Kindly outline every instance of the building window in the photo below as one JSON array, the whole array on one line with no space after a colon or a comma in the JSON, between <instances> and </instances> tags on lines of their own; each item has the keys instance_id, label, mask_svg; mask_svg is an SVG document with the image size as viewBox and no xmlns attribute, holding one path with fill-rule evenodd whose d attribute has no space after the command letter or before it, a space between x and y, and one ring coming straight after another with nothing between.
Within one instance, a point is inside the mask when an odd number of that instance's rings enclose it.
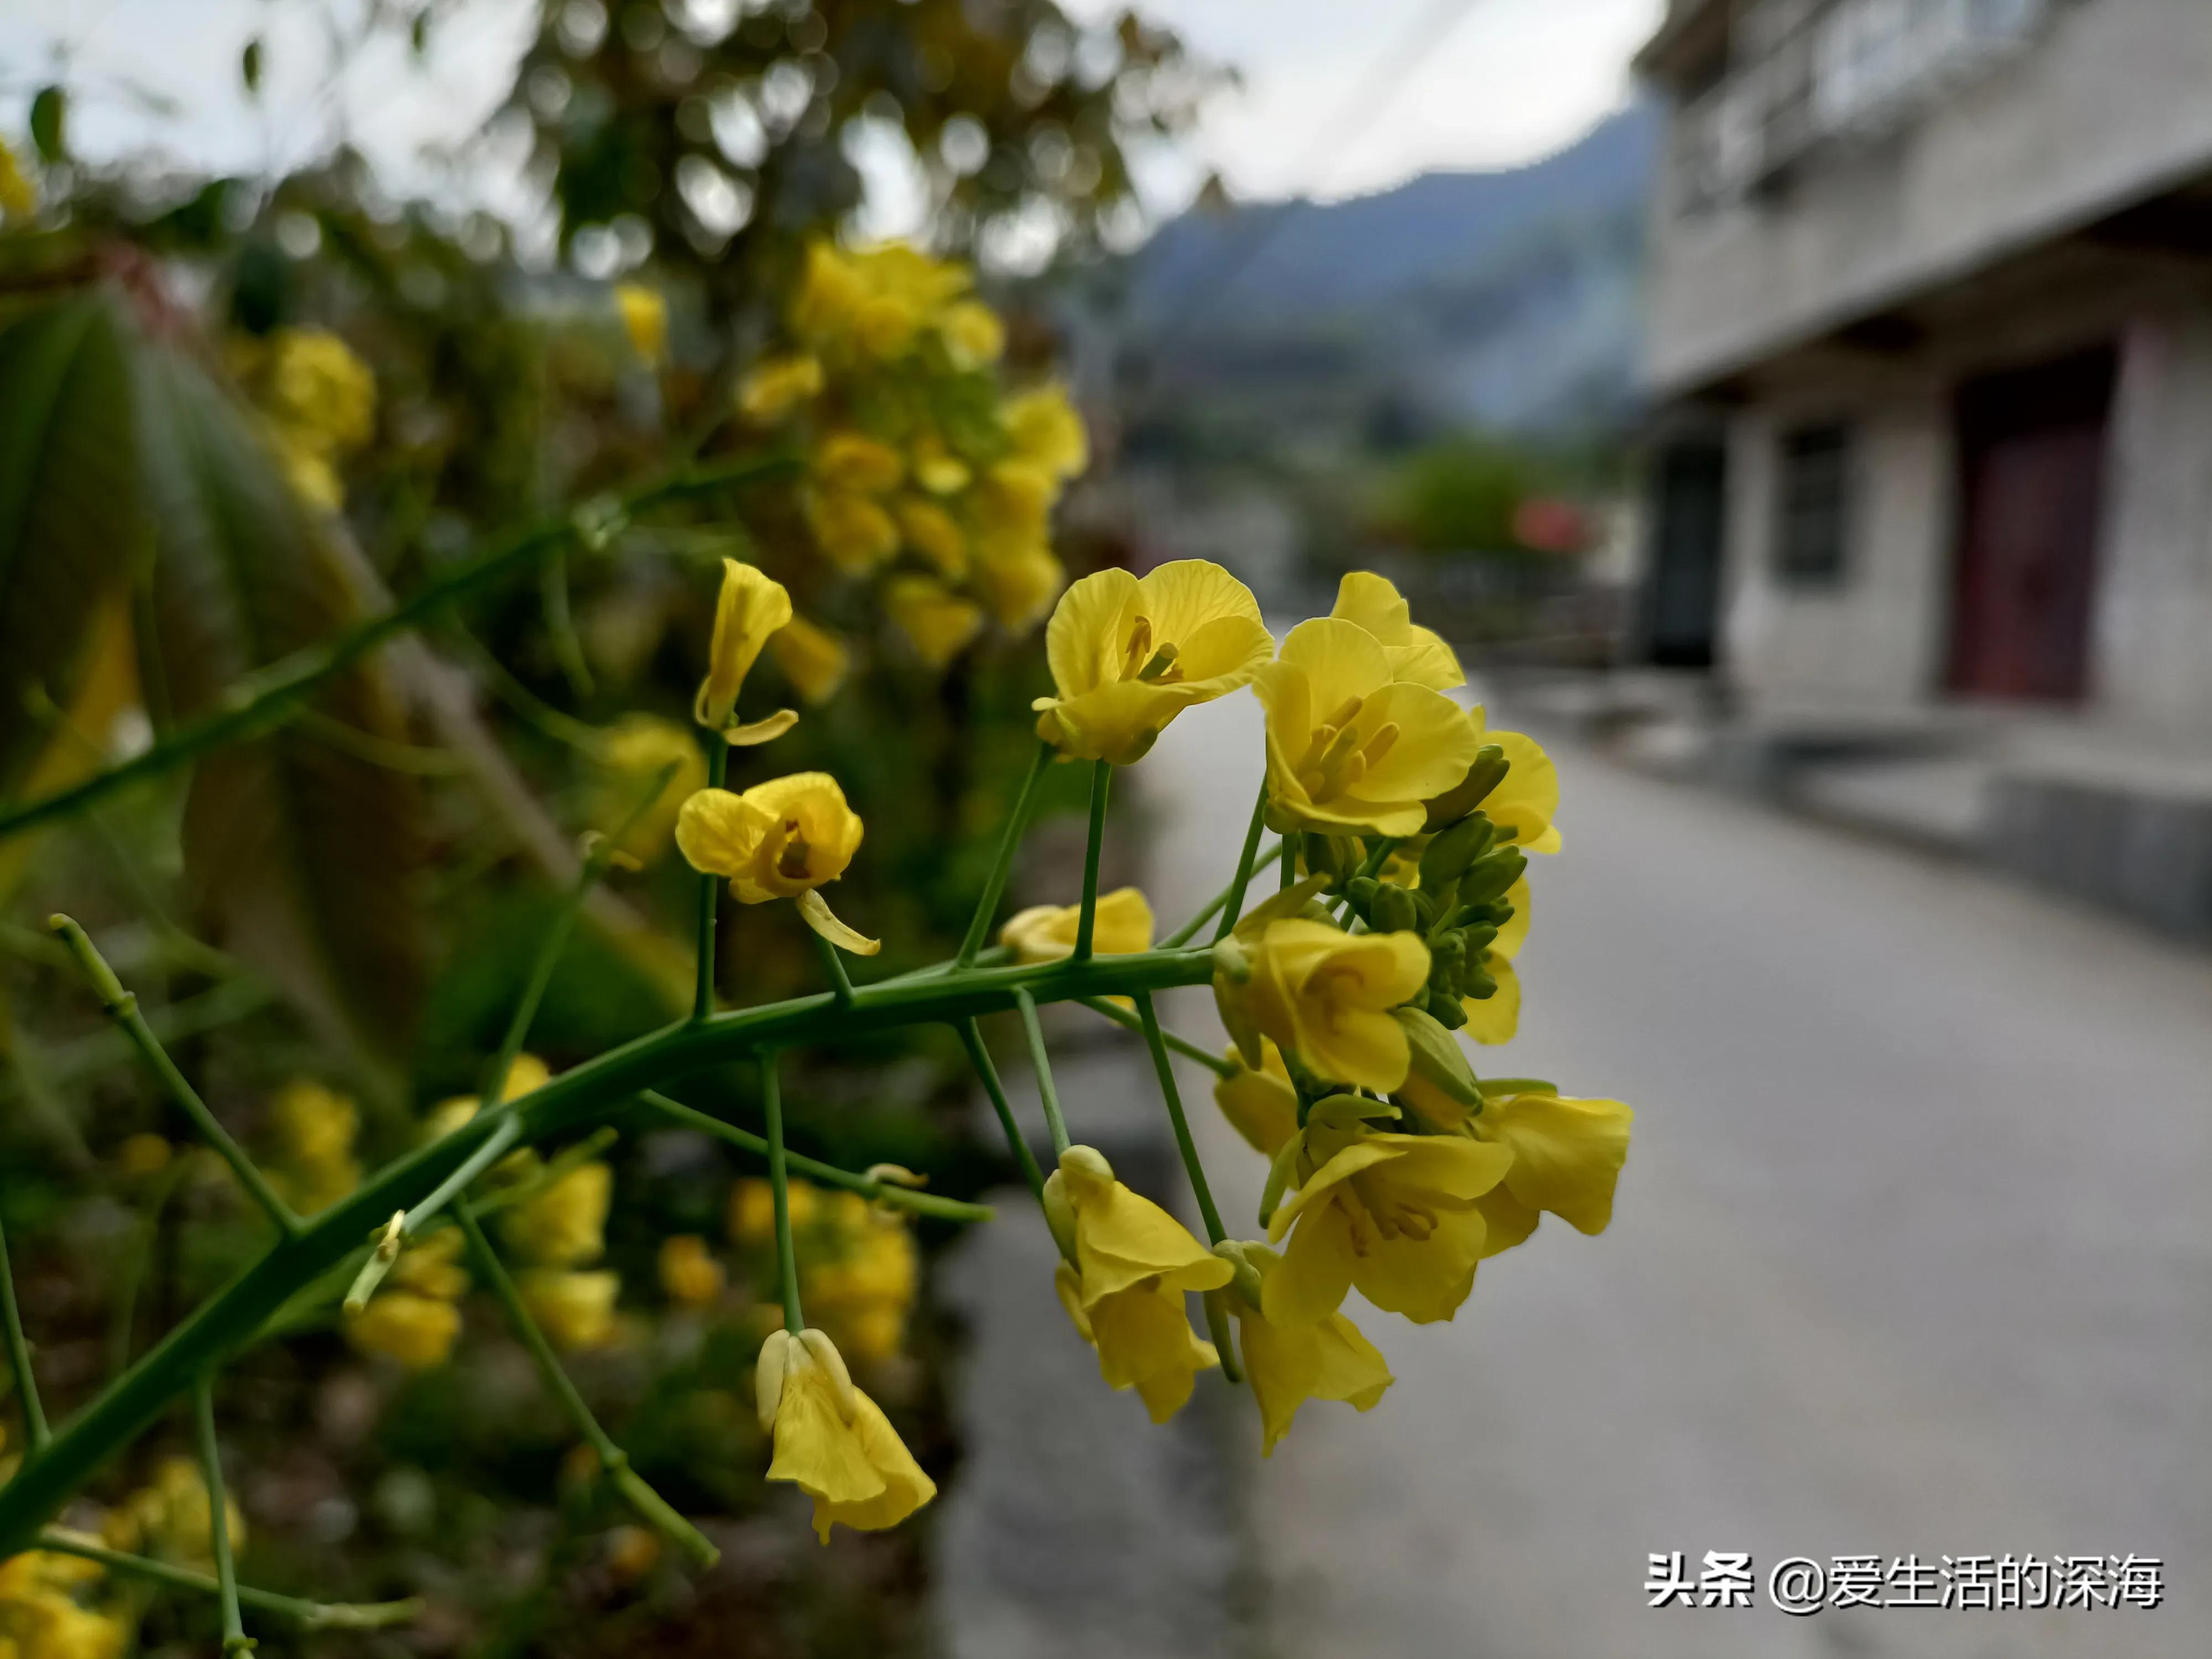
<instances>
[{"instance_id":1,"label":"building window","mask_svg":"<svg viewBox=\"0 0 2212 1659\"><path fill-rule=\"evenodd\" d=\"M1829 587L1840 585L1845 577L1850 533L1852 441L1850 428L1839 422L1798 428L1785 434L1782 441L1775 567L1778 580L1789 586Z\"/></svg>"}]
</instances>

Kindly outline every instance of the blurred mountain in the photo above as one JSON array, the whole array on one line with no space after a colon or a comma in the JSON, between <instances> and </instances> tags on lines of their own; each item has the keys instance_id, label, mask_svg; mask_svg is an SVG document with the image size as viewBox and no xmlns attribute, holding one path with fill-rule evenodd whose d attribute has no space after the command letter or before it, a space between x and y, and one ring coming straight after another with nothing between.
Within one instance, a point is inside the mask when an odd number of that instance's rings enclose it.
<instances>
[{"instance_id":1,"label":"blurred mountain","mask_svg":"<svg viewBox=\"0 0 2212 1659\"><path fill-rule=\"evenodd\" d=\"M1584 430L1619 419L1632 402L1640 317L1644 214L1661 131L1655 110L1638 103L1603 122L1577 143L1540 161L1505 171L1428 173L1390 191L1329 204L1301 201L1194 210L1170 224L1133 258L1124 291L1122 342L1147 361L1155 390L1177 400L1217 397L1248 406L1254 393L1279 414L1390 441L1404 433L1474 424L1534 434Z\"/></svg>"}]
</instances>

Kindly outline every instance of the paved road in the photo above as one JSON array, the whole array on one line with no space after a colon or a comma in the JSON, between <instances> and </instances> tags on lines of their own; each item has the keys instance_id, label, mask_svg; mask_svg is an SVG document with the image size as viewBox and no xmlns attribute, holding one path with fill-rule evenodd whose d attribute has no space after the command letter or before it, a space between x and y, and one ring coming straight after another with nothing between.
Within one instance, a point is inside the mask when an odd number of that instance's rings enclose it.
<instances>
[{"instance_id":1,"label":"paved road","mask_svg":"<svg viewBox=\"0 0 2212 1659\"><path fill-rule=\"evenodd\" d=\"M1548 1220L1528 1246L1488 1266L1455 1323L1420 1328L1366 1314L1400 1380L1374 1413L1313 1406L1254 1484L1254 1530L1278 1659L1351 1653L1537 1659L1904 1655L2203 1656L2212 1637L2212 963L1968 873L1566 756L1565 853L1538 871L1523 1033L1496 1067L1632 1101L1640 1114L1613 1229L1592 1241ZM1785 1554L2136 1553L2163 1557L2172 1589L2161 1610L2083 1613L1647 1611L1641 1586L1650 1551ZM1258 779L1256 713L1245 700L1187 714L1142 768L1161 836L1161 912L1173 917L1221 880ZM1261 1171L1214 1125L1213 1161L1231 1165L1246 1226ZM1201 993L1174 1016L1192 1030L1215 1030Z\"/></svg>"}]
</instances>

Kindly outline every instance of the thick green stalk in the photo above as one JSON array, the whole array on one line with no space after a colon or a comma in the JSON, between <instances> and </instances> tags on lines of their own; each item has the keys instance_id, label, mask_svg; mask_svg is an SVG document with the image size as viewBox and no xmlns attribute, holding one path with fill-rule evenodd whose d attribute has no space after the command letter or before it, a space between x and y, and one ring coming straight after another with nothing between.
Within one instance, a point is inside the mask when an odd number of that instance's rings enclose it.
<instances>
[{"instance_id":1,"label":"thick green stalk","mask_svg":"<svg viewBox=\"0 0 2212 1659\"><path fill-rule=\"evenodd\" d=\"M239 1595L228 1523L228 1504L214 1420L211 1375L204 1375L195 1385L193 1404L195 1437L209 1504L209 1544L215 1569L223 1632L222 1650L226 1656L251 1650L256 1644L243 1633Z\"/></svg>"},{"instance_id":2,"label":"thick green stalk","mask_svg":"<svg viewBox=\"0 0 2212 1659\"><path fill-rule=\"evenodd\" d=\"M1249 880L1256 867L1255 859L1269 797L1267 781L1263 776L1237 867L1224 907L1221 921L1215 934L1217 941L1231 933L1241 913Z\"/></svg>"},{"instance_id":3,"label":"thick green stalk","mask_svg":"<svg viewBox=\"0 0 2212 1659\"><path fill-rule=\"evenodd\" d=\"M1237 885L1233 883L1220 890L1199 911L1160 942L1160 948L1176 948L1186 945L1202 929L1206 923L1224 910L1232 896L1238 896ZM1248 884L1249 877L1277 862L1285 852L1287 843L1279 840L1268 851L1259 855L1246 875ZM1237 912L1231 910L1229 925L1232 929Z\"/></svg>"},{"instance_id":4,"label":"thick green stalk","mask_svg":"<svg viewBox=\"0 0 2212 1659\"><path fill-rule=\"evenodd\" d=\"M978 1023L972 1017L958 1023L957 1027L972 1066L984 1087L1000 1121L1011 1152L1034 1196L1042 1203L1045 1178L1019 1127L1008 1097L982 1038Z\"/></svg>"},{"instance_id":5,"label":"thick green stalk","mask_svg":"<svg viewBox=\"0 0 2212 1659\"><path fill-rule=\"evenodd\" d=\"M551 1346L523 1302L518 1290L466 1200L455 1204L453 1212L467 1236L471 1255L519 1337L531 1352L545 1382L634 1510L702 1567L710 1567L720 1559L717 1549L630 1468L628 1456L599 1422L566 1372Z\"/></svg>"},{"instance_id":6,"label":"thick green stalk","mask_svg":"<svg viewBox=\"0 0 2212 1659\"><path fill-rule=\"evenodd\" d=\"M420 624L440 611L592 531L574 514L512 536L504 544L451 571L390 610L340 635L244 677L224 693L216 711L185 726L135 758L53 793L0 811L0 840L79 811L132 783L164 775L205 754L283 722L306 696L388 640ZM616 498L602 514L617 521L655 506L786 478L798 470L799 458L779 454L716 468L692 469Z\"/></svg>"},{"instance_id":7,"label":"thick green stalk","mask_svg":"<svg viewBox=\"0 0 2212 1659\"><path fill-rule=\"evenodd\" d=\"M795 1336L805 1328L799 1297L794 1243L790 1217L789 1180L781 1109L779 1058L777 1051L770 1048L760 1053L762 1096L768 1143L775 1236L780 1288L786 1331Z\"/></svg>"},{"instance_id":8,"label":"thick green stalk","mask_svg":"<svg viewBox=\"0 0 2212 1659\"><path fill-rule=\"evenodd\" d=\"M1211 1243L1220 1243L1227 1236L1212 1194L1188 1126L1151 994L1140 992L1135 999L1138 1015L1153 1062L1180 1155L1183 1162Z\"/></svg>"},{"instance_id":9,"label":"thick green stalk","mask_svg":"<svg viewBox=\"0 0 2212 1659\"><path fill-rule=\"evenodd\" d=\"M961 969L972 964L983 947L1010 874L1012 864L1035 808L1046 768L1057 750L1049 742L1040 742L1014 804L982 894L954 962Z\"/></svg>"},{"instance_id":10,"label":"thick green stalk","mask_svg":"<svg viewBox=\"0 0 2212 1659\"><path fill-rule=\"evenodd\" d=\"M1112 763L1103 760L1094 763L1082 896L1073 958L1079 963L1092 956L1103 833L1112 775Z\"/></svg>"},{"instance_id":11,"label":"thick green stalk","mask_svg":"<svg viewBox=\"0 0 2212 1659\"><path fill-rule=\"evenodd\" d=\"M407 1622L420 1616L425 1605L419 1598L379 1603L322 1603L281 1595L244 1585L234 1586L238 1603L291 1620L306 1630L373 1630ZM82 1536L60 1528L46 1528L39 1534L35 1545L40 1550L78 1557L98 1564L112 1572L137 1577L172 1588L217 1595L222 1588L216 1577L149 1558L112 1550Z\"/></svg>"},{"instance_id":12,"label":"thick green stalk","mask_svg":"<svg viewBox=\"0 0 2212 1659\"><path fill-rule=\"evenodd\" d=\"M915 1213L945 1220L972 1223L989 1221L994 1215L991 1206L945 1198L863 1174L856 1174L799 1154L786 1153L788 1168L816 1182L852 1191L869 1199ZM770 1143L764 1138L651 1090L638 1094L641 1101L677 1122L766 1158Z\"/></svg>"},{"instance_id":13,"label":"thick green stalk","mask_svg":"<svg viewBox=\"0 0 2212 1659\"><path fill-rule=\"evenodd\" d=\"M1190 1040L1171 1032L1163 1032L1163 1038L1169 1048L1206 1066L1224 1079L1235 1076L1241 1068L1238 1064ZM1132 1031L1142 1034L1143 1027L1139 1015L1104 999L1085 997L1073 1000L1083 1006Z\"/></svg>"},{"instance_id":14,"label":"thick green stalk","mask_svg":"<svg viewBox=\"0 0 2212 1659\"><path fill-rule=\"evenodd\" d=\"M703 872L700 876L697 918L696 979L693 1012L694 1020L705 1020L714 1012L716 959L716 927L721 877ZM708 735L708 787L721 788L726 783L729 746L717 732Z\"/></svg>"},{"instance_id":15,"label":"thick green stalk","mask_svg":"<svg viewBox=\"0 0 2212 1659\"><path fill-rule=\"evenodd\" d=\"M0 1332L3 1332L13 1384L24 1422L27 1442L33 1454L45 1446L51 1437L31 1364L30 1348L21 1323L4 1230L0 1226Z\"/></svg>"},{"instance_id":16,"label":"thick green stalk","mask_svg":"<svg viewBox=\"0 0 2212 1659\"><path fill-rule=\"evenodd\" d=\"M1035 1000L1025 987L1014 991L1014 1002L1021 1015L1042 1104L1056 1155L1066 1152L1072 1143L1057 1096L1048 1052Z\"/></svg>"},{"instance_id":17,"label":"thick green stalk","mask_svg":"<svg viewBox=\"0 0 2212 1659\"><path fill-rule=\"evenodd\" d=\"M1209 951L1183 950L1097 957L1086 963L1012 964L886 981L860 988L849 1009L825 993L670 1025L574 1067L514 1103L522 1146L565 1139L617 1111L641 1091L744 1057L764 1046L794 1047L852 1039L919 1023L951 1024L1009 1007L1018 988L1042 1003L1206 983L1212 969ZM32 1545L36 1533L105 1462L130 1443L210 1364L249 1343L295 1294L337 1267L392 1216L423 1199L481 1146L496 1121L484 1115L376 1171L353 1193L280 1242L185 1319L24 1462L0 1493L0 1559Z\"/></svg>"},{"instance_id":18,"label":"thick green stalk","mask_svg":"<svg viewBox=\"0 0 2212 1659\"><path fill-rule=\"evenodd\" d=\"M171 1060L138 1010L136 995L126 991L80 925L65 915L51 916L48 926L65 944L107 1013L127 1035L144 1060L252 1195L284 1234L296 1237L304 1224L273 1189L256 1165L224 1128Z\"/></svg>"}]
</instances>

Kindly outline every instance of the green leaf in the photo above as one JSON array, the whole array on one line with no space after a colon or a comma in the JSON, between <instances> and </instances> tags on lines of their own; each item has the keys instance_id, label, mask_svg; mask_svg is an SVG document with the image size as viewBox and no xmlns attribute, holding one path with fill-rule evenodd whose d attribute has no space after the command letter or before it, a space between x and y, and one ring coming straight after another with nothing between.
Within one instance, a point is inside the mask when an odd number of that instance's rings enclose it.
<instances>
[{"instance_id":1,"label":"green leaf","mask_svg":"<svg viewBox=\"0 0 2212 1659\"><path fill-rule=\"evenodd\" d=\"M0 794L16 798L40 757L56 737L56 711L70 707L89 665L91 624L146 534L132 453L133 416L128 326L106 296L89 294L46 304L22 317L0 335Z\"/></svg>"},{"instance_id":2,"label":"green leaf","mask_svg":"<svg viewBox=\"0 0 2212 1659\"><path fill-rule=\"evenodd\" d=\"M416 1011L425 962L417 888L426 857L417 782L331 741L333 723L385 741L404 741L404 723L384 671L374 656L330 683L306 705L317 719L216 753L199 763L187 799L184 830L187 878L222 938L332 1033L390 1054L405 1045ZM365 616L325 524L299 499L246 416L181 351L160 346L147 352L142 403L148 494L158 523L153 608L161 692L179 720L213 708L243 676L349 629Z\"/></svg>"},{"instance_id":3,"label":"green leaf","mask_svg":"<svg viewBox=\"0 0 2212 1659\"><path fill-rule=\"evenodd\" d=\"M29 127L34 146L42 161L52 166L66 159L64 128L68 94L57 84L44 87L33 96L29 112Z\"/></svg>"}]
</instances>

